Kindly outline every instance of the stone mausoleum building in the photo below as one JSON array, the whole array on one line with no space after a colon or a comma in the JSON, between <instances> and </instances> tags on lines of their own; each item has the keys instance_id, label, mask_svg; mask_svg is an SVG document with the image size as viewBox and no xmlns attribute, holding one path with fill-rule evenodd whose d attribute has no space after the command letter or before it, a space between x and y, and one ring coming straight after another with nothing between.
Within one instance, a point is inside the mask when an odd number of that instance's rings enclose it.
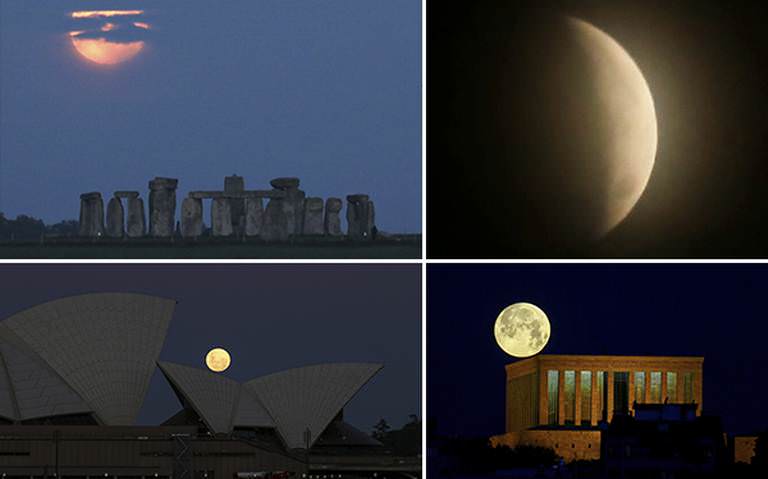
<instances>
[{"instance_id":1,"label":"stone mausoleum building","mask_svg":"<svg viewBox=\"0 0 768 479\"><path fill-rule=\"evenodd\" d=\"M696 415L701 414L702 398L702 375L703 357L556 355L540 355L506 365L506 434L491 437L492 445L531 445L551 448L567 461L582 459L600 459L601 427L612 421L615 416L633 416L635 405L673 403L696 404Z\"/></svg>"}]
</instances>

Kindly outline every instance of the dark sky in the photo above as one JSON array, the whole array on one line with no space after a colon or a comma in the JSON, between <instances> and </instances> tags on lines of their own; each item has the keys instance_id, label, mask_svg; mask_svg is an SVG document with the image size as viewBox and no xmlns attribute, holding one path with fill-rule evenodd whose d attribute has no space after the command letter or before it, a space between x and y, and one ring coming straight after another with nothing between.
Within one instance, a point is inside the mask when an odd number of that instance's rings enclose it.
<instances>
[{"instance_id":1,"label":"dark sky","mask_svg":"<svg viewBox=\"0 0 768 479\"><path fill-rule=\"evenodd\" d=\"M427 13L427 159L429 256L437 258L600 257L741 258L768 257L768 227L763 218L768 207L768 88L768 38L764 26L764 1L727 2L700 0L551 0L519 1L489 0L467 3L429 1ZM541 107L540 98L515 86L540 83L549 56L539 56L537 68L504 70L517 50L546 51L535 35L525 36L531 18L546 15L568 15L588 21L615 39L632 56L646 80L654 100L658 129L656 162L644 194L624 222L601 241L571 248L549 247L523 237L541 229L542 213L520 206L533 201L549 214L560 212L569 203L557 200L560 188L532 189L529 180L542 159L539 151L523 147L536 118L527 113ZM518 103L503 103L501 93L519 93ZM556 139L539 147L556 149L562 142ZM469 226L457 227L457 218ZM571 141L567 134L558 138Z\"/></svg>"},{"instance_id":2,"label":"dark sky","mask_svg":"<svg viewBox=\"0 0 768 479\"><path fill-rule=\"evenodd\" d=\"M427 273L427 418L435 420L439 433L487 436L504 433L505 365L514 361L498 347L493 336L493 326L499 311L512 303L524 301L536 304L548 314L552 329L550 341L542 354L692 355L704 357L704 413L721 415L727 432L748 433L768 428L768 418L764 406L768 401L768 346L766 342L765 297L768 290L768 264L658 264L607 264L429 265Z\"/></svg>"},{"instance_id":3,"label":"dark sky","mask_svg":"<svg viewBox=\"0 0 768 479\"><path fill-rule=\"evenodd\" d=\"M212 346L222 346L232 354L232 366L224 374L239 381L290 368L325 362L382 362L384 367L345 408L345 420L366 432L383 416L395 428L407 422L409 414L421 414L421 265L279 265L273 264L233 265L217 264L195 265L147 265L106 264L6 265L0 268L1 301L0 319L40 303L65 296L93 292L136 292L175 298L178 302L160 359L205 368L204 356ZM166 380L156 371L139 418L140 424L158 424L178 411L181 406Z\"/></svg>"},{"instance_id":4,"label":"dark sky","mask_svg":"<svg viewBox=\"0 0 768 479\"><path fill-rule=\"evenodd\" d=\"M78 217L80 192L100 191L109 198L114 190L139 190L146 199L148 180L157 175L180 178L179 191L222 189L224 176L235 173L245 177L247 188L267 189L270 178L297 175L309 196L340 196L358 192L369 193L376 203L379 228L391 232L417 232L421 230L421 4L411 0L336 0L329 2L302 0L236 0L222 4L199 0L135 1L52 1L2 0L0 12L0 211L11 217L25 213L51 222ZM73 10L146 9L145 19L153 28L144 38L148 46L134 59L112 69L94 67L75 53L66 34L75 27L66 14Z\"/></svg>"}]
</instances>

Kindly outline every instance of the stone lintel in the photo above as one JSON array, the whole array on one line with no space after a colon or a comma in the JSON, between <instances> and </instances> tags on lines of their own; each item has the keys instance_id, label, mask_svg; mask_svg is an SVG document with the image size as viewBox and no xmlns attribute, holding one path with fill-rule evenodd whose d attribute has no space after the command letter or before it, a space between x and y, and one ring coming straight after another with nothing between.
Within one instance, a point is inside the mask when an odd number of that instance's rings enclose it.
<instances>
[{"instance_id":1,"label":"stone lintel","mask_svg":"<svg viewBox=\"0 0 768 479\"><path fill-rule=\"evenodd\" d=\"M234 199L257 198L285 198L287 194L283 191L277 190L246 190L242 191L232 191L228 192L220 191L191 191L188 196L195 199L206 199L229 198Z\"/></svg>"},{"instance_id":2,"label":"stone lintel","mask_svg":"<svg viewBox=\"0 0 768 479\"><path fill-rule=\"evenodd\" d=\"M166 189L176 189L178 185L178 179L169 178L161 177L155 177L154 179L149 181L149 188L153 190Z\"/></svg>"},{"instance_id":3,"label":"stone lintel","mask_svg":"<svg viewBox=\"0 0 768 479\"><path fill-rule=\"evenodd\" d=\"M356 203L368 201L369 199L369 195L363 194L350 194L352 195L347 195L347 200L352 203Z\"/></svg>"},{"instance_id":4,"label":"stone lintel","mask_svg":"<svg viewBox=\"0 0 768 479\"><path fill-rule=\"evenodd\" d=\"M90 200L101 199L101 193L99 192L89 192L80 195L81 200Z\"/></svg>"},{"instance_id":5,"label":"stone lintel","mask_svg":"<svg viewBox=\"0 0 768 479\"><path fill-rule=\"evenodd\" d=\"M275 188L281 190L298 188L300 182L299 178L295 177L281 177L270 180L270 185Z\"/></svg>"},{"instance_id":6,"label":"stone lintel","mask_svg":"<svg viewBox=\"0 0 768 479\"><path fill-rule=\"evenodd\" d=\"M139 191L134 191L120 190L114 192L114 197L119 198L138 198L139 196Z\"/></svg>"}]
</instances>

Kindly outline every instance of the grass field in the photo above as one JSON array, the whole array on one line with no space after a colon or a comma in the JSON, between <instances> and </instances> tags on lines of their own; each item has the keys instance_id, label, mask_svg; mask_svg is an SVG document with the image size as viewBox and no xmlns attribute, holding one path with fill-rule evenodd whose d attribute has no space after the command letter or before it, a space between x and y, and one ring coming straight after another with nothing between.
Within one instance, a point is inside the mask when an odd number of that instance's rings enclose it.
<instances>
[{"instance_id":1,"label":"grass field","mask_svg":"<svg viewBox=\"0 0 768 479\"><path fill-rule=\"evenodd\" d=\"M5 259L417 259L421 258L421 237L415 235L405 240L389 241L358 242L336 241L332 242L318 241L296 243L212 242L178 243L143 241L134 242L104 241L92 243L87 242L29 243L0 243L0 258Z\"/></svg>"}]
</instances>

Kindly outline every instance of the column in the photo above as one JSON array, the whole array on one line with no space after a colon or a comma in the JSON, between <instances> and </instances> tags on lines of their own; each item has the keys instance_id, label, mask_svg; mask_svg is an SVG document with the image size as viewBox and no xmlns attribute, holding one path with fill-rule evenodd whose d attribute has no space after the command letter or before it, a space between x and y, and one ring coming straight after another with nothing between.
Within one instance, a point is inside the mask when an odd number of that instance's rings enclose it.
<instances>
[{"instance_id":1,"label":"column","mask_svg":"<svg viewBox=\"0 0 768 479\"><path fill-rule=\"evenodd\" d=\"M565 412L564 375L565 377L564 370L558 370L558 425L564 425L565 421Z\"/></svg>"},{"instance_id":2,"label":"column","mask_svg":"<svg viewBox=\"0 0 768 479\"><path fill-rule=\"evenodd\" d=\"M614 400L614 393L613 389L614 383L614 373L613 369L609 369L605 371L606 377L606 384L605 386L607 394L606 413L606 417L609 422L611 421L613 416Z\"/></svg>"},{"instance_id":3,"label":"column","mask_svg":"<svg viewBox=\"0 0 768 479\"><path fill-rule=\"evenodd\" d=\"M581 387L581 370L577 369L575 371L575 400L574 423L577 427L581 425L581 398L582 394Z\"/></svg>"},{"instance_id":4,"label":"column","mask_svg":"<svg viewBox=\"0 0 768 479\"><path fill-rule=\"evenodd\" d=\"M597 386L598 382L597 374L597 370L592 370L592 398L591 419L590 423L592 426L596 426L600 420L600 416L599 403L600 399L598 394L598 390Z\"/></svg>"}]
</instances>

